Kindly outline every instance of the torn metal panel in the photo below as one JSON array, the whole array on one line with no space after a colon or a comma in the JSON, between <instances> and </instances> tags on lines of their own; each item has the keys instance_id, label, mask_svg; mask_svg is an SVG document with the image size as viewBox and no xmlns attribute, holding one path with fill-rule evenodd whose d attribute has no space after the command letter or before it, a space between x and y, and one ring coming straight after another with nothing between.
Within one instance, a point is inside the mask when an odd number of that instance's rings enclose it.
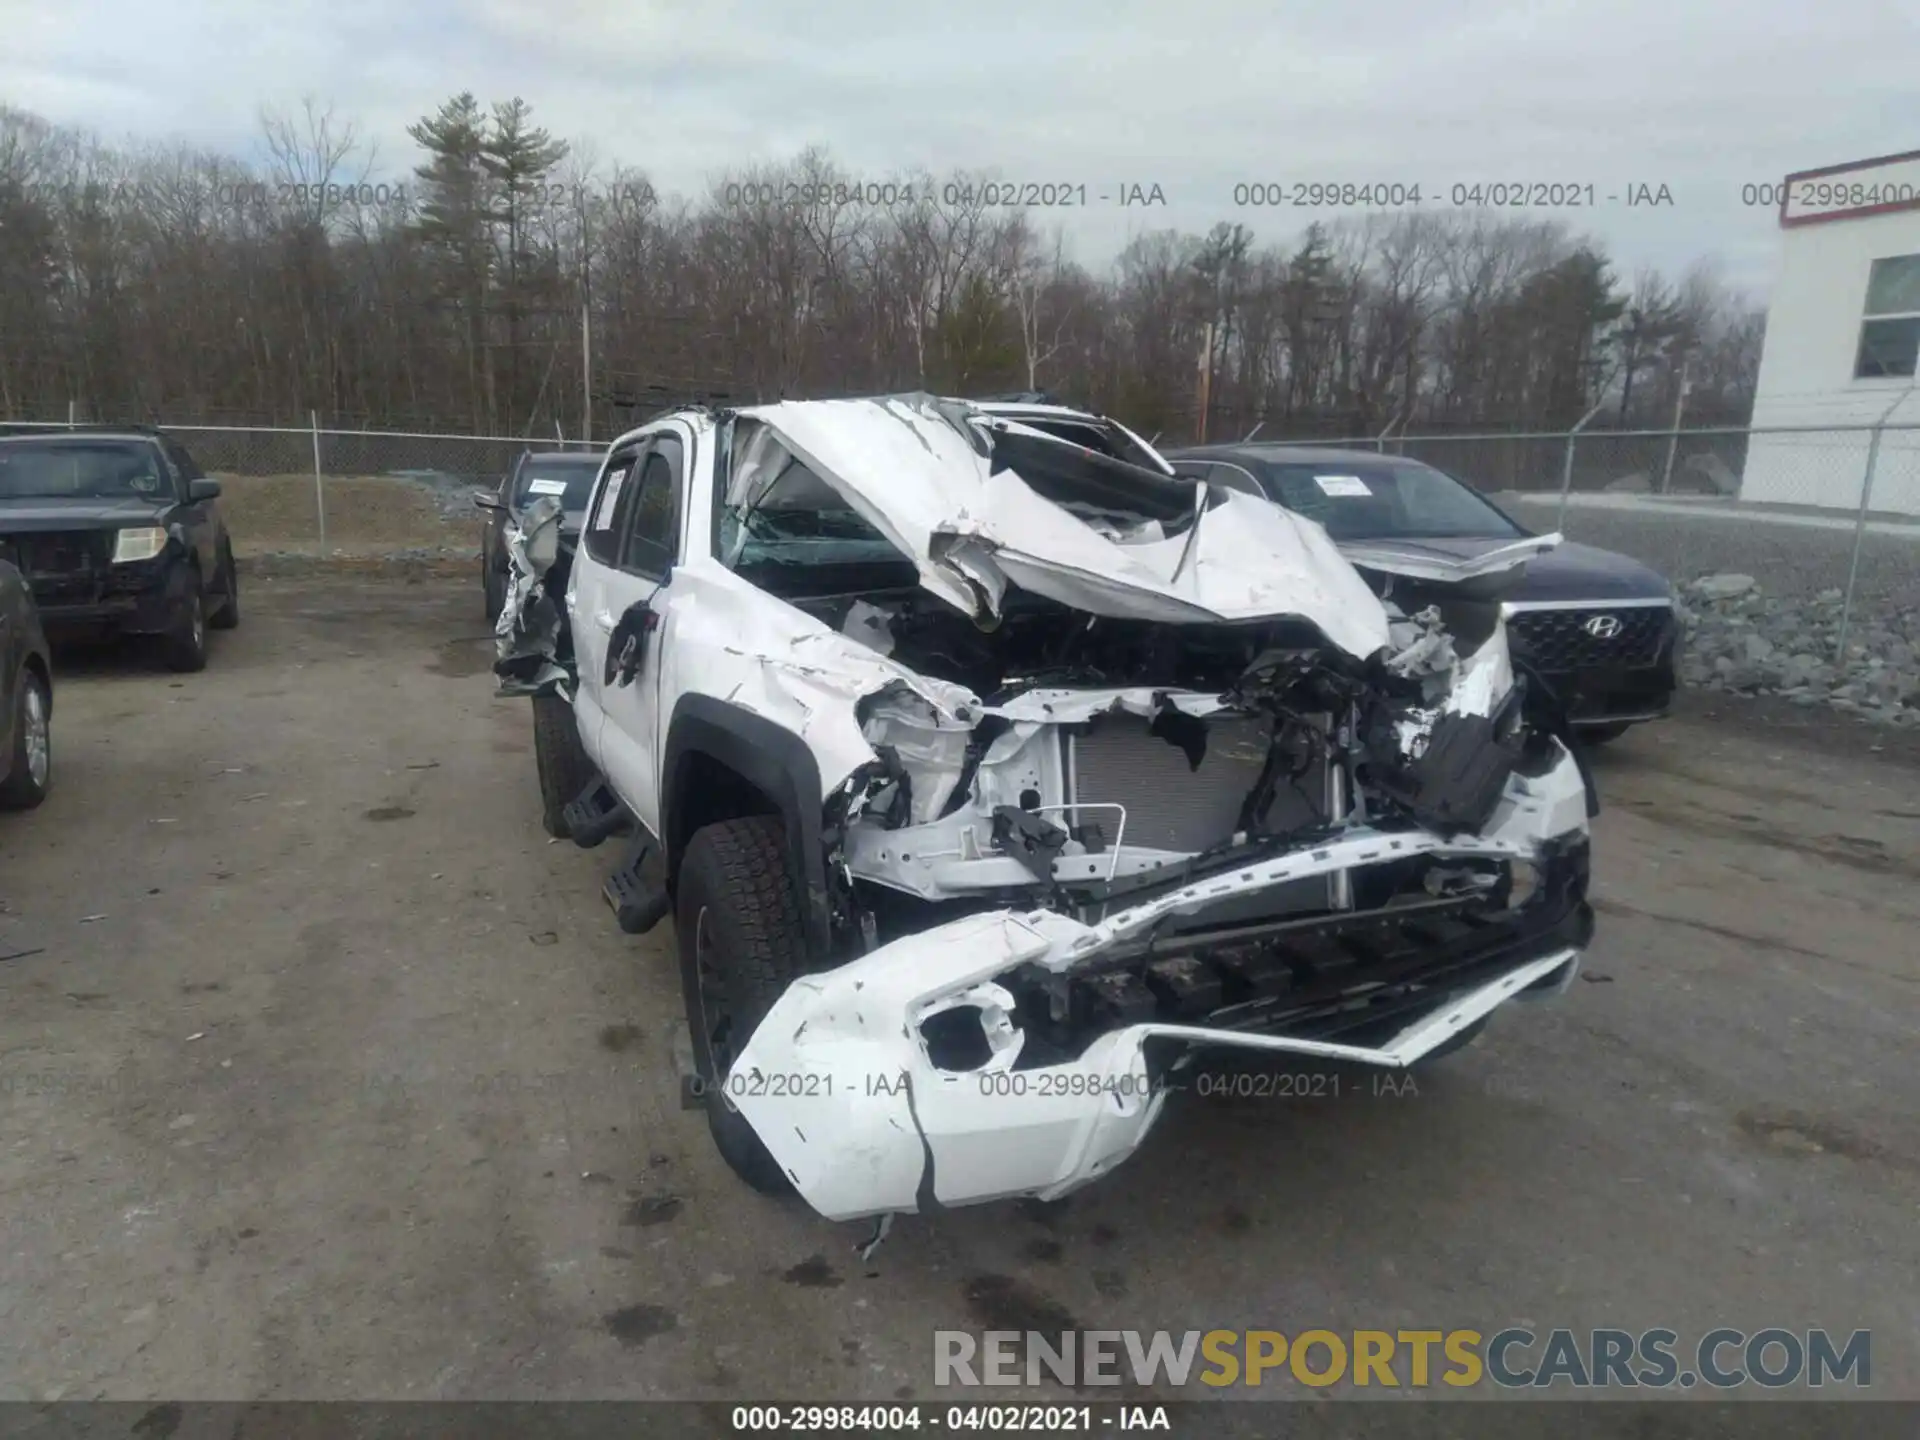
<instances>
[{"instance_id":1,"label":"torn metal panel","mask_svg":"<svg viewBox=\"0 0 1920 1440\"><path fill-rule=\"evenodd\" d=\"M824 798L857 769L877 759L858 711L864 699L893 692L919 697L940 727L970 730L983 713L979 698L963 686L921 675L877 652L870 644L834 630L797 609L774 600L712 561L700 560L677 569L667 601L675 640L659 656L663 698L692 693L711 695L776 722L805 741L817 760Z\"/></svg>"},{"instance_id":2,"label":"torn metal panel","mask_svg":"<svg viewBox=\"0 0 1920 1440\"><path fill-rule=\"evenodd\" d=\"M1028 476L996 459L995 433L1018 437L1028 456L1081 451L1063 441L928 395L867 400L782 403L741 412L759 421L915 564L925 587L969 615L991 619L1009 582L1090 614L1184 623L1298 616L1353 656L1368 656L1388 643L1386 618L1379 601L1319 526L1254 497L1205 487L1101 457L1102 482L1125 477L1132 486L1084 480L1082 511L1107 511L1091 520L1062 504L1077 478L1068 468L1044 499ZM1131 528L1114 523L1112 506L1151 491L1159 513L1137 516ZM770 484L765 463L743 486Z\"/></svg>"},{"instance_id":3,"label":"torn metal panel","mask_svg":"<svg viewBox=\"0 0 1920 1440\"><path fill-rule=\"evenodd\" d=\"M1338 548L1351 564L1371 570L1408 578L1443 583L1459 583L1516 571L1534 557L1558 547L1564 538L1558 531L1544 536L1530 536L1470 557L1448 557L1431 548L1412 543L1399 544L1390 539L1341 542Z\"/></svg>"},{"instance_id":4,"label":"torn metal panel","mask_svg":"<svg viewBox=\"0 0 1920 1440\"><path fill-rule=\"evenodd\" d=\"M495 624L496 668L502 695L535 695L566 689L574 677L565 659L572 652L563 595L568 567L558 566L565 515L560 497L542 493L524 509L510 514L503 536L510 565L505 599Z\"/></svg>"},{"instance_id":5,"label":"torn metal panel","mask_svg":"<svg viewBox=\"0 0 1920 1440\"><path fill-rule=\"evenodd\" d=\"M776 1002L735 1063L737 1105L810 1205L835 1219L1027 1194L1052 1198L1099 1177L1133 1152L1157 1118L1165 1098L1142 1053L1148 1041L1307 1055L1394 1068L1411 1065L1531 985L1549 985L1578 959L1575 947L1544 942L1463 991L1444 992L1388 1039L1368 1046L1209 1026L1145 1023L1114 1027L1067 1062L1017 1068L1028 1046L1006 978L1016 972L1070 974L1100 963L1105 955L1159 932L1171 917L1216 909L1236 898L1307 878L1421 856L1534 858L1544 842L1585 832L1580 778L1563 750L1554 766L1538 779L1516 776L1487 834L1446 839L1430 833L1359 831L1310 849L1284 853L1171 890L1093 923L1049 910L971 915L893 942L826 974L802 977ZM930 1017L970 1008L977 1010L985 1054L965 1069L939 1062L927 1037ZM756 1073L812 1077L778 1095L751 1082Z\"/></svg>"}]
</instances>

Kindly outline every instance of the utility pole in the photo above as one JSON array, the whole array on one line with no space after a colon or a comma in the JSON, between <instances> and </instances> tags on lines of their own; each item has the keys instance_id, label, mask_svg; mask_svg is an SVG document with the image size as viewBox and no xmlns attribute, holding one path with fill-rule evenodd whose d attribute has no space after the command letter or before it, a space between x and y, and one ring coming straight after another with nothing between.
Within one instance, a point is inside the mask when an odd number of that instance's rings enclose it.
<instances>
[{"instance_id":1,"label":"utility pole","mask_svg":"<svg viewBox=\"0 0 1920 1440\"><path fill-rule=\"evenodd\" d=\"M590 212L583 202L581 209L581 242L580 262L582 373L582 404L581 439L583 443L591 444L592 377L590 315L591 292L590 287L590 259L591 255Z\"/></svg>"},{"instance_id":2,"label":"utility pole","mask_svg":"<svg viewBox=\"0 0 1920 1440\"><path fill-rule=\"evenodd\" d=\"M1691 355L1683 356L1679 372L1674 411L1659 490L1662 495L1668 493L1676 454L1677 442L1689 389L1689 370Z\"/></svg>"},{"instance_id":3,"label":"utility pole","mask_svg":"<svg viewBox=\"0 0 1920 1440\"><path fill-rule=\"evenodd\" d=\"M1214 323L1210 321L1204 325L1203 348L1199 363L1198 406L1198 443L1205 445L1207 441L1208 422L1210 413L1210 400Z\"/></svg>"}]
</instances>

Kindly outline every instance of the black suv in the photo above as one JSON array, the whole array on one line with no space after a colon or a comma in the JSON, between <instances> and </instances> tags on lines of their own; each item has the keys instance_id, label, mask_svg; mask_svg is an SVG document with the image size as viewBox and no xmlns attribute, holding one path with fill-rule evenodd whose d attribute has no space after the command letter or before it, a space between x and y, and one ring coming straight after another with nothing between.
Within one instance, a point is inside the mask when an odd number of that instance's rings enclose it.
<instances>
[{"instance_id":1,"label":"black suv","mask_svg":"<svg viewBox=\"0 0 1920 1440\"><path fill-rule=\"evenodd\" d=\"M1662 576L1629 556L1565 541L1528 562L1524 574L1503 600L1514 657L1527 662L1561 701L1574 728L1590 743L1614 739L1632 725L1666 714L1676 687L1675 652L1678 633L1671 586ZM1428 555L1440 562L1468 560L1533 534L1466 484L1426 464L1408 458L1343 449L1275 444L1229 444L1172 451L1168 456L1178 471L1260 494L1321 524L1363 574L1369 574L1364 552L1385 547L1406 560Z\"/></svg>"},{"instance_id":2,"label":"black suv","mask_svg":"<svg viewBox=\"0 0 1920 1440\"><path fill-rule=\"evenodd\" d=\"M26 809L39 805L47 794L51 780L50 718L52 701L51 668L47 643L31 592L16 566L0 558L0 809Z\"/></svg>"},{"instance_id":3,"label":"black suv","mask_svg":"<svg viewBox=\"0 0 1920 1440\"><path fill-rule=\"evenodd\" d=\"M53 430L0 426L0 554L23 572L49 634L125 634L152 637L163 663L175 671L198 671L207 663L207 628L233 628L240 618L237 575L228 532L214 502L221 492L177 441L156 430L137 427L81 427Z\"/></svg>"}]
</instances>

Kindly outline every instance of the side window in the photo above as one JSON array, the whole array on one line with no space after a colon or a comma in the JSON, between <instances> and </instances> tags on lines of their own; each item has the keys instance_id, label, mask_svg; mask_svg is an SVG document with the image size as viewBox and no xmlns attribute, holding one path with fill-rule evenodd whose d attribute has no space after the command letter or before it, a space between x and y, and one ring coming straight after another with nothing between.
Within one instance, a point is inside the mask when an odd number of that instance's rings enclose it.
<instances>
[{"instance_id":1,"label":"side window","mask_svg":"<svg viewBox=\"0 0 1920 1440\"><path fill-rule=\"evenodd\" d=\"M608 566L615 566L631 487L628 483L633 467L645 452L645 445L615 453L609 460L584 527L584 548L595 561Z\"/></svg>"},{"instance_id":2,"label":"side window","mask_svg":"<svg viewBox=\"0 0 1920 1440\"><path fill-rule=\"evenodd\" d=\"M672 435L656 436L633 481L634 494L625 526L626 537L619 563L622 569L651 577L661 576L678 557L679 484L683 468L681 443Z\"/></svg>"}]
</instances>

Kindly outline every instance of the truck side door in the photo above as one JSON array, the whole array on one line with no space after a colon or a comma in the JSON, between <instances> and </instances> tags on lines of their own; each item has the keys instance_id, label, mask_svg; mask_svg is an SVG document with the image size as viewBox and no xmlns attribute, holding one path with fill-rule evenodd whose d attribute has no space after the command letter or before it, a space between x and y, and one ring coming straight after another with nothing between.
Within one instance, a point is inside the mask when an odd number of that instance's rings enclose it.
<instances>
[{"instance_id":1,"label":"truck side door","mask_svg":"<svg viewBox=\"0 0 1920 1440\"><path fill-rule=\"evenodd\" d=\"M604 775L637 819L657 836L659 832L661 626L666 612L674 567L680 560L684 484L691 436L668 430L655 435L633 471L631 503L626 513L617 564L605 580L606 615L611 621L601 702L605 713L598 756Z\"/></svg>"},{"instance_id":2,"label":"truck side door","mask_svg":"<svg viewBox=\"0 0 1920 1440\"><path fill-rule=\"evenodd\" d=\"M616 568L626 514L631 501L630 475L649 444L642 438L614 448L604 462L585 515L570 572L566 602L573 643L576 677L573 705L579 737L586 753L604 773L607 769L601 754L604 676L607 648L614 622L610 584Z\"/></svg>"}]
</instances>

